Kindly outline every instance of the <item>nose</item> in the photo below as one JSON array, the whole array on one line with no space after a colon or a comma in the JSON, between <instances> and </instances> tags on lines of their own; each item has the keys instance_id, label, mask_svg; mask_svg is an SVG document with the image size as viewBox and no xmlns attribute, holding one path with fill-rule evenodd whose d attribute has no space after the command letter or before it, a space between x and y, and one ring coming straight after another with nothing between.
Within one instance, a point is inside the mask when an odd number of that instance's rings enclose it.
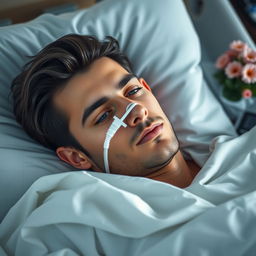
<instances>
[{"instance_id":1,"label":"nose","mask_svg":"<svg viewBox=\"0 0 256 256\"><path fill-rule=\"evenodd\" d=\"M133 127L137 126L140 123L146 121L146 120L148 116L148 111L146 107L139 103L137 103L135 107L132 110L127 117L126 116L125 122L128 126Z\"/></svg>"}]
</instances>

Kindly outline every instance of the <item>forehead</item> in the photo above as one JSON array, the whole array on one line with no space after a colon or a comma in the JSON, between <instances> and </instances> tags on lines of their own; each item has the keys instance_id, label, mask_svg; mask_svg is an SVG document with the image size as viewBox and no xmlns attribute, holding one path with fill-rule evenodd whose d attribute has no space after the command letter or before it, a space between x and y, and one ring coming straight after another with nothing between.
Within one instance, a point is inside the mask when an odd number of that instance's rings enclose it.
<instances>
[{"instance_id":1,"label":"forehead","mask_svg":"<svg viewBox=\"0 0 256 256\"><path fill-rule=\"evenodd\" d=\"M87 71L76 75L68 81L68 82L60 91L55 94L54 99L54 104L60 109L66 113L69 117L73 115L74 111L82 111L81 107L87 106L91 104L96 99L102 96L109 96L108 93L111 93L111 85L113 88L115 84L123 75L128 73L123 67L113 60L106 57L102 57L92 63Z\"/></svg>"}]
</instances>

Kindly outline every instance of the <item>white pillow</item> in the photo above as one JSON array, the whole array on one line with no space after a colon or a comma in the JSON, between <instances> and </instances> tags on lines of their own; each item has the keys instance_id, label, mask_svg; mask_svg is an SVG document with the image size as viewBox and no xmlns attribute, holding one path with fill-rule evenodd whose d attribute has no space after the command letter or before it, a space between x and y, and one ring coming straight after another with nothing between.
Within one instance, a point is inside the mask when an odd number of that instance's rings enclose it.
<instances>
[{"instance_id":1,"label":"white pillow","mask_svg":"<svg viewBox=\"0 0 256 256\"><path fill-rule=\"evenodd\" d=\"M119 40L121 48L131 60L136 74L145 78L152 87L155 94L172 122L183 149L198 163L202 165L207 158L209 153L208 146L212 138L220 134L235 134L233 127L221 107L204 82L199 64L200 60L200 50L199 41L183 4L182 0L164 0L160 1L150 0L108 0L100 3L88 9L58 16L47 14L27 23L9 26L0 29L0 68L1 72L0 81L0 220L10 208L36 179L44 175L66 171L75 170L58 159L55 153L43 147L29 137L16 122L12 110L12 97L8 98L11 82L28 60L27 56L36 54L43 47L65 34L74 33L95 35L100 39L104 39L108 34Z\"/></svg>"}]
</instances>

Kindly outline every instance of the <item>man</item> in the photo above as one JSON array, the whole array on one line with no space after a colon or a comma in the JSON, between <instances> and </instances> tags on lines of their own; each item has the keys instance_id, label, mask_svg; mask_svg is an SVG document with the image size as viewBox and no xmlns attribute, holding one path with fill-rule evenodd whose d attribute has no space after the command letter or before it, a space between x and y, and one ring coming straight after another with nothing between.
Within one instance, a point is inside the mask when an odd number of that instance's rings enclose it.
<instances>
[{"instance_id":1,"label":"man","mask_svg":"<svg viewBox=\"0 0 256 256\"><path fill-rule=\"evenodd\" d=\"M105 41L100 42L94 37L71 34L63 37L45 47L25 66L24 70L14 81L12 87L14 102L14 112L18 121L32 138L55 151L59 158L78 169L90 169L104 173L108 164L110 173L146 177L169 183L179 187L185 187L190 184L200 168L192 161L185 161L179 149L179 143L170 123L153 94L147 82L142 78L137 78L132 71L128 58L120 51L118 43L113 37L107 37ZM104 147L115 120L120 123L109 139L108 148ZM120 120L127 114L124 120ZM132 109L128 109L132 104Z\"/></svg>"}]
</instances>

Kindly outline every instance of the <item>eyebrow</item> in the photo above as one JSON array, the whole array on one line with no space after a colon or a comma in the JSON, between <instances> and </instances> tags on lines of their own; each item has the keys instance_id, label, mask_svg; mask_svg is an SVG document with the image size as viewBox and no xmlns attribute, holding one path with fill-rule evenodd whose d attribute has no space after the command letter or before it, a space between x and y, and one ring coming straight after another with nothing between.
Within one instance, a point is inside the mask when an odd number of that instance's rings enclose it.
<instances>
[{"instance_id":1,"label":"eyebrow","mask_svg":"<svg viewBox=\"0 0 256 256\"><path fill-rule=\"evenodd\" d=\"M89 116L90 116L93 111L98 108L102 105L109 100L109 97L101 97L101 98L97 100L92 104L84 110L82 117L82 126L84 126L84 124ZM117 82L116 89L122 89L131 79L136 78L138 78L133 74L129 73L129 74L124 75L118 83Z\"/></svg>"}]
</instances>

